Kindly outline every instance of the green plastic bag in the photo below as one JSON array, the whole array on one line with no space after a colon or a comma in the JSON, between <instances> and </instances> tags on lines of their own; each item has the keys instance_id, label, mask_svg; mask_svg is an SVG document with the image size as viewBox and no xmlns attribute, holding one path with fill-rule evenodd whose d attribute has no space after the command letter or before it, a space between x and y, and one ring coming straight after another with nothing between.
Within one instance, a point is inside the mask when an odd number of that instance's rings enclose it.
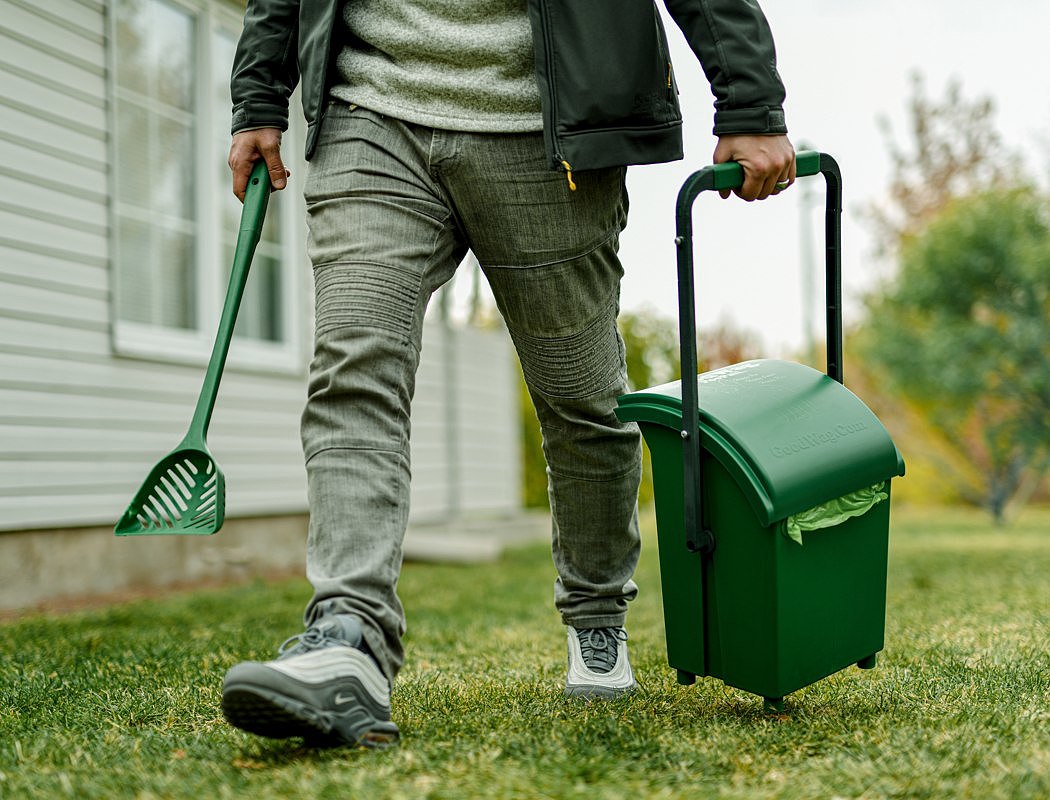
<instances>
[{"instance_id":1,"label":"green plastic bag","mask_svg":"<svg viewBox=\"0 0 1050 800\"><path fill-rule=\"evenodd\" d=\"M888 500L885 481L873 486L852 492L789 517L785 520L782 530L786 536L801 545L803 531L811 531L836 526L847 520L864 514L880 501Z\"/></svg>"}]
</instances>

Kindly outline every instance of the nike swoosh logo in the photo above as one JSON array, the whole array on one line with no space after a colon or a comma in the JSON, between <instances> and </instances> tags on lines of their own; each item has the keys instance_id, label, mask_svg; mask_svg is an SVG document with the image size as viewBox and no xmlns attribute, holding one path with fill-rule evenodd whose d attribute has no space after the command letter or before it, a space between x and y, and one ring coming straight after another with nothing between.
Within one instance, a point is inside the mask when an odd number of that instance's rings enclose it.
<instances>
[{"instance_id":1,"label":"nike swoosh logo","mask_svg":"<svg viewBox=\"0 0 1050 800\"><path fill-rule=\"evenodd\" d=\"M341 692L336 694L333 700L334 704L339 705L350 703L357 703L358 701L355 695L349 694L344 695Z\"/></svg>"}]
</instances>

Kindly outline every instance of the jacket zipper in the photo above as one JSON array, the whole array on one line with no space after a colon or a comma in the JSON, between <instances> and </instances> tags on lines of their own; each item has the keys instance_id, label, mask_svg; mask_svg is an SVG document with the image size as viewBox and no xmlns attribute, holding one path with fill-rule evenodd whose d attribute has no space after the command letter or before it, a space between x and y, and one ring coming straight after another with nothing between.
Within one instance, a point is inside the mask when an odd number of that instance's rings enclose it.
<instances>
[{"instance_id":1,"label":"jacket zipper","mask_svg":"<svg viewBox=\"0 0 1050 800\"><path fill-rule=\"evenodd\" d=\"M673 67L668 44L664 30L660 22L658 15L654 16L655 24L655 35L661 54L666 60L667 67L666 84L668 101L673 104L678 93L674 82Z\"/></svg>"},{"instance_id":2,"label":"jacket zipper","mask_svg":"<svg viewBox=\"0 0 1050 800\"><path fill-rule=\"evenodd\" d=\"M568 186L571 191L576 191L577 186L573 179L571 165L566 160L562 159L560 160L561 166L565 169ZM556 159L561 157L556 155Z\"/></svg>"},{"instance_id":3,"label":"jacket zipper","mask_svg":"<svg viewBox=\"0 0 1050 800\"><path fill-rule=\"evenodd\" d=\"M577 186L573 179L571 165L563 156L558 145L556 129L556 121L558 117L558 100L555 87L556 81L553 75L554 63L554 51L550 17L548 6L548 0L537 0L543 25L543 35L547 69L547 88L550 112L550 124L544 127L549 128L551 143L551 148L555 165L565 170L568 187L570 191L576 191Z\"/></svg>"}]
</instances>

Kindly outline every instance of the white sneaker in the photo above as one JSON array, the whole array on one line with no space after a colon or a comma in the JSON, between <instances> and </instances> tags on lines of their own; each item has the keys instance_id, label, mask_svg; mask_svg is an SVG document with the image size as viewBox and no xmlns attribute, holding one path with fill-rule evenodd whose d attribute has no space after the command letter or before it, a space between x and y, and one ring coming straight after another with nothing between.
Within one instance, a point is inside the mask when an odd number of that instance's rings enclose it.
<instances>
[{"instance_id":1,"label":"white sneaker","mask_svg":"<svg viewBox=\"0 0 1050 800\"><path fill-rule=\"evenodd\" d=\"M568 669L565 688L565 697L612 698L632 691L637 687L629 661L626 643L628 637L623 627L578 629L568 626Z\"/></svg>"},{"instance_id":2,"label":"white sneaker","mask_svg":"<svg viewBox=\"0 0 1050 800\"><path fill-rule=\"evenodd\" d=\"M325 746L348 744L374 748L391 746L399 740L399 730L390 718L390 694L387 680L366 650L359 621L350 614L325 616L305 632L286 641L278 658L268 662L245 662L235 665L228 671L223 686L222 709L230 724L249 732L271 738L302 737L310 743Z\"/></svg>"}]
</instances>

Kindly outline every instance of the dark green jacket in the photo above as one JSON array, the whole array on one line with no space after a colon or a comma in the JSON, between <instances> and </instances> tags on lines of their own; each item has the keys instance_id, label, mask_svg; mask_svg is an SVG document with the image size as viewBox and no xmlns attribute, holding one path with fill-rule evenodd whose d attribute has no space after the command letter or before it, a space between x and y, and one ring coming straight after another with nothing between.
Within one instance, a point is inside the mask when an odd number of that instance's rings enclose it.
<instances>
[{"instance_id":1,"label":"dark green jacket","mask_svg":"<svg viewBox=\"0 0 1050 800\"><path fill-rule=\"evenodd\" d=\"M573 170L670 161L682 158L682 119L664 30L653 0L527 0L536 48L536 67L544 118L544 135L553 168L570 165ZM238 45L232 77L233 132L254 127L287 127L289 96L301 78L303 107L308 127L306 158L311 158L321 127L340 29L340 10L345 0L248 0L243 31ZM768 24L756 0L665 0L666 6L699 59L715 95L715 134L750 133L787 133L782 109L784 89L776 70L774 45Z\"/></svg>"}]
</instances>

